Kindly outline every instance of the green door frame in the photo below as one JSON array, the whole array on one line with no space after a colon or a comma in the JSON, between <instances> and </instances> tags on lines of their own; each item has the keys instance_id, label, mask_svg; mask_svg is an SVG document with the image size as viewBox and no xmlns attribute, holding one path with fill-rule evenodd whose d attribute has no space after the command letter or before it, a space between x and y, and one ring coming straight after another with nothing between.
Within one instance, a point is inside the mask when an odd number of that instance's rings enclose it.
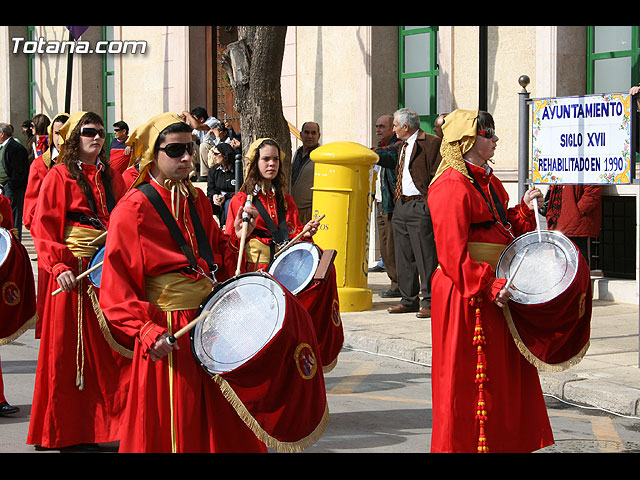
<instances>
[{"instance_id":1,"label":"green door frame","mask_svg":"<svg viewBox=\"0 0 640 480\"><path fill-rule=\"evenodd\" d=\"M438 61L438 26L414 27L398 26L399 52L399 66L398 70L399 78L399 94L398 103L400 108L407 106L405 100L405 90L404 85L406 79L427 77L428 79L430 92L428 101L429 103L429 113L426 115L421 115L421 128L431 134L433 127L434 121L438 114L437 105L438 96L437 93L437 78L439 74ZM405 73L404 55L405 53L404 45L406 37L413 35L428 33L430 43L428 64L430 68L428 70L417 72Z\"/></svg>"}]
</instances>

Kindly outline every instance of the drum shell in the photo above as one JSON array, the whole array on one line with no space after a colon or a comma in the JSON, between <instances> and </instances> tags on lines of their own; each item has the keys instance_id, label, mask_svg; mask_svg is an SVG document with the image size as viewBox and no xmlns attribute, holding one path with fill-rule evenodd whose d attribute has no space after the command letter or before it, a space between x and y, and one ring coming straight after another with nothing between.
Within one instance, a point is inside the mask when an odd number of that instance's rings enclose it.
<instances>
[{"instance_id":1,"label":"drum shell","mask_svg":"<svg viewBox=\"0 0 640 480\"><path fill-rule=\"evenodd\" d=\"M576 257L576 272L571 283L552 299L541 303L521 303L510 300L504 311L512 336L523 356L539 369L547 371L559 371L564 370L578 363L586 353L589 346L590 332L590 325L592 314L592 294L590 270L585 258L579 253Z\"/></svg>"},{"instance_id":2,"label":"drum shell","mask_svg":"<svg viewBox=\"0 0 640 480\"><path fill-rule=\"evenodd\" d=\"M281 286L286 302L286 314L281 329L257 354L238 367L226 372L212 375L215 381L219 383L225 395L239 414L258 436L270 446L279 449L284 445L297 445L306 446L309 439L315 440L324 427L326 421L327 407L324 378L318 354L317 340L310 316L294 295ZM265 276L277 283L271 276L263 272L240 275L230 282L251 275Z\"/></svg>"},{"instance_id":3,"label":"drum shell","mask_svg":"<svg viewBox=\"0 0 640 480\"><path fill-rule=\"evenodd\" d=\"M105 246L102 246L93 254L88 264L87 269L91 268L103 261L104 257L105 250ZM99 288L101 283L102 265L88 275L88 278L94 287Z\"/></svg>"},{"instance_id":4,"label":"drum shell","mask_svg":"<svg viewBox=\"0 0 640 480\"><path fill-rule=\"evenodd\" d=\"M35 284L31 262L27 251L23 244L15 239L8 230L0 227L0 236L6 249L0 267L0 346L16 339L37 320L36 305Z\"/></svg>"}]
</instances>

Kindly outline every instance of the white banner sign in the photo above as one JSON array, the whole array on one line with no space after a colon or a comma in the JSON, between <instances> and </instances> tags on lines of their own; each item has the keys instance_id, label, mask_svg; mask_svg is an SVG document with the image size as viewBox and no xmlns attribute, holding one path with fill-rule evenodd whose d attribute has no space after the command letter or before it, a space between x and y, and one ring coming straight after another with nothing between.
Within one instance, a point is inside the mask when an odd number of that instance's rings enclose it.
<instances>
[{"instance_id":1,"label":"white banner sign","mask_svg":"<svg viewBox=\"0 0 640 480\"><path fill-rule=\"evenodd\" d=\"M631 96L627 94L604 94L577 97L534 99L532 103L532 176L534 184L631 184Z\"/></svg>"}]
</instances>

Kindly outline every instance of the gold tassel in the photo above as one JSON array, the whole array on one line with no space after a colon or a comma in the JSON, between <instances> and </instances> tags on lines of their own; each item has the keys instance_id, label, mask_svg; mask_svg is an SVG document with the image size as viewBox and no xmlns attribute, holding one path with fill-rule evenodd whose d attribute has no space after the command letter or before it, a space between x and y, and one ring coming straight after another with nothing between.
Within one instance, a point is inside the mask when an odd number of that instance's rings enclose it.
<instances>
[{"instance_id":1,"label":"gold tassel","mask_svg":"<svg viewBox=\"0 0 640 480\"><path fill-rule=\"evenodd\" d=\"M477 450L478 453L486 453L489 451L487 443L487 439L485 431L485 423L488 419L484 394L484 387L486 382L488 382L487 372L486 357L483 348L486 343L486 339L482 324L482 315L481 308L483 301L483 297L472 297L469 302L472 307L475 307L475 323L473 341L473 345L476 346L477 354L477 361L475 382L477 385L478 394L477 398L476 413L475 417L479 424L479 432Z\"/></svg>"},{"instance_id":2,"label":"gold tassel","mask_svg":"<svg viewBox=\"0 0 640 480\"><path fill-rule=\"evenodd\" d=\"M295 442L283 442L276 439L270 435L262 428L251 414L246 408L227 381L219 375L214 375L212 378L219 386L224 396L244 422L256 436L261 441L268 447L274 449L280 453L298 453L313 445L322 437L329 419L329 410L327 404L321 420L318 426L306 437Z\"/></svg>"},{"instance_id":3,"label":"gold tassel","mask_svg":"<svg viewBox=\"0 0 640 480\"><path fill-rule=\"evenodd\" d=\"M549 364L539 359L535 356L533 354L523 342L516 328L508 306L502 309L514 342L522 355L528 361L537 368L546 372L560 372L568 369L580 363L583 358L586 354L590 346L590 341L587 341L584 347L572 358L564 362L557 364Z\"/></svg>"},{"instance_id":4,"label":"gold tassel","mask_svg":"<svg viewBox=\"0 0 640 480\"><path fill-rule=\"evenodd\" d=\"M92 284L89 281L87 292L90 299L99 324L100 329L105 339L112 349L119 354L127 358L132 359L133 357L133 351L126 348L116 342L112 335L107 322L100 307L98 297Z\"/></svg>"}]
</instances>

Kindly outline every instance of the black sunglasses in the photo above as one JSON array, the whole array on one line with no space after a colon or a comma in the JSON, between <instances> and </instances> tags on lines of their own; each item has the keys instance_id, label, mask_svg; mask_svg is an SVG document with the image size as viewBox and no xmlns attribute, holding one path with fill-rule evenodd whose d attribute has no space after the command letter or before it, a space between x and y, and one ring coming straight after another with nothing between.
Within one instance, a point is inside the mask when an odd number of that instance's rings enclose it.
<instances>
[{"instance_id":1,"label":"black sunglasses","mask_svg":"<svg viewBox=\"0 0 640 480\"><path fill-rule=\"evenodd\" d=\"M163 147L158 147L158 150L163 150L169 157L174 158L179 158L184 155L185 151L192 155L194 150L193 143L189 142L190 143L172 143L168 144Z\"/></svg>"},{"instance_id":2,"label":"black sunglasses","mask_svg":"<svg viewBox=\"0 0 640 480\"><path fill-rule=\"evenodd\" d=\"M486 128L488 129L478 130L477 134L487 139L490 139L494 137L495 135L495 130L492 128Z\"/></svg>"},{"instance_id":3,"label":"black sunglasses","mask_svg":"<svg viewBox=\"0 0 640 480\"><path fill-rule=\"evenodd\" d=\"M106 133L105 129L101 128L102 129L98 129L91 127L81 127L80 131L80 135L84 137L94 138L97 134L101 137L99 138L105 138L106 134Z\"/></svg>"}]
</instances>

